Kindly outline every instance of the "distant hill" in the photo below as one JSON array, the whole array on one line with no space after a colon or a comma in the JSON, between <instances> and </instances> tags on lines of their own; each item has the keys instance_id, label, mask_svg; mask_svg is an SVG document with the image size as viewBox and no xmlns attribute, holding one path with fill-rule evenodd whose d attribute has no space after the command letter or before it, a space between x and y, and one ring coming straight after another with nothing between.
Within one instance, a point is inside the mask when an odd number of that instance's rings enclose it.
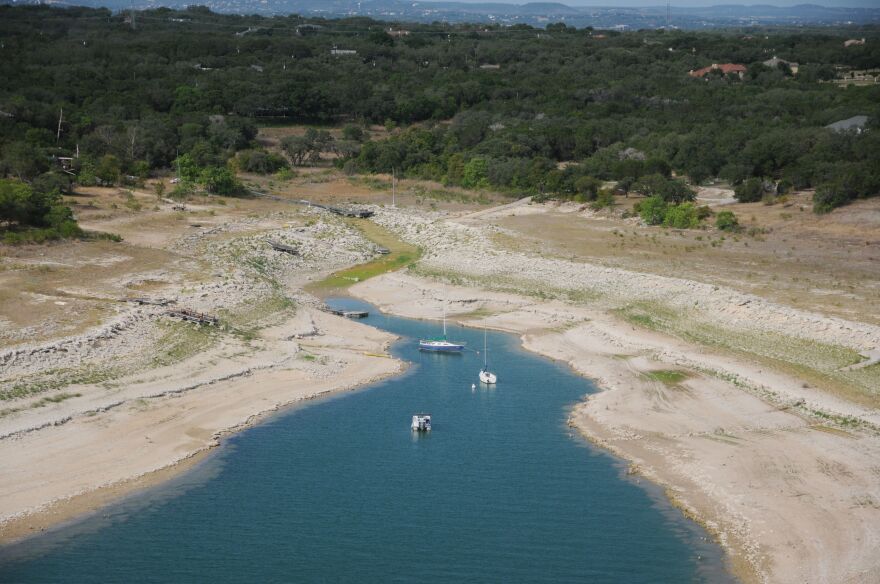
<instances>
[{"instance_id":1,"label":"distant hill","mask_svg":"<svg viewBox=\"0 0 880 584\"><path fill-rule=\"evenodd\" d=\"M554 2L535 2L522 4L485 2L477 3L443 1L423 2L396 0L187 0L76 0L72 2L53 0L0 0L0 4L17 4L34 3L107 7L115 10L156 8L161 6L180 8L195 4L206 5L215 12L243 14L297 14L330 18L361 16L390 21L431 22L482 22L507 25L524 24L541 27L554 22L562 22L570 26L621 29L657 28L667 26L691 29L739 26L796 25L851 25L880 24L880 8L846 8L804 4L788 7L728 4L703 7L671 7L668 15L664 0L645 0L655 5L642 7L576 7Z\"/></svg>"}]
</instances>

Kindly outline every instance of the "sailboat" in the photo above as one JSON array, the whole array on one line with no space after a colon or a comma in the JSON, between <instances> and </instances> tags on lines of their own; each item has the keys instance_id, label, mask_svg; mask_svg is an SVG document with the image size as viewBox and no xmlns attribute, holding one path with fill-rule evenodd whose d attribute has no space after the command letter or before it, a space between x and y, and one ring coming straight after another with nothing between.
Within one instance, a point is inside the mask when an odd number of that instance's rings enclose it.
<instances>
[{"instance_id":1,"label":"sailboat","mask_svg":"<svg viewBox=\"0 0 880 584\"><path fill-rule=\"evenodd\" d=\"M464 344L451 342L447 339L446 330L446 312L444 303L443 322L443 333L442 337L431 339L421 339L419 342L419 349L425 351L453 353L460 353L464 348Z\"/></svg>"},{"instance_id":2,"label":"sailboat","mask_svg":"<svg viewBox=\"0 0 880 584\"><path fill-rule=\"evenodd\" d=\"M487 335L486 330L484 326L484 364L479 373L479 379L481 383L487 384L495 384L497 381L497 375L489 371L488 364Z\"/></svg>"}]
</instances>

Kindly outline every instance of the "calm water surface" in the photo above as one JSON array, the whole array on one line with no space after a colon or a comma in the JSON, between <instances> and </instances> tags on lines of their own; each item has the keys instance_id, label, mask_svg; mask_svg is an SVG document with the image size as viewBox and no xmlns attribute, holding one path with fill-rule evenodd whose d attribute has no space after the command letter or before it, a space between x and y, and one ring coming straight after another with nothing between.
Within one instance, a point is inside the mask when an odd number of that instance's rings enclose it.
<instances>
[{"instance_id":1,"label":"calm water surface","mask_svg":"<svg viewBox=\"0 0 880 584\"><path fill-rule=\"evenodd\" d=\"M466 341L471 349L462 355L419 354L415 340L438 333L438 324L388 317L374 313L365 322L402 336L392 352L413 364L407 373L358 392L311 402L234 436L192 472L78 522L20 544L0 549L0 582L200 582L223 583L276 582L536 582L640 583L733 582L723 569L719 547L705 541L705 533L666 504L657 490L628 481L619 462L590 446L565 426L569 407L595 388L565 367L523 351L514 336L489 333L490 362L499 375L497 387L471 389L482 362L482 331L450 327L451 339ZM409 418L419 410L433 413L434 429L428 436L412 435ZM337 306L364 307L354 300L334 300Z\"/></svg>"}]
</instances>

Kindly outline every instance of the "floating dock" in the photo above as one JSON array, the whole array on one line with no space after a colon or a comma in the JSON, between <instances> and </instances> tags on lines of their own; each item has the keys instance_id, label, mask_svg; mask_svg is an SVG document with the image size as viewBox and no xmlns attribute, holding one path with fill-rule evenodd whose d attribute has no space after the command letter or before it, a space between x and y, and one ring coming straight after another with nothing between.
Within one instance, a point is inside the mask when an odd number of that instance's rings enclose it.
<instances>
[{"instance_id":1,"label":"floating dock","mask_svg":"<svg viewBox=\"0 0 880 584\"><path fill-rule=\"evenodd\" d=\"M365 318L369 316L369 311L343 310L339 310L326 307L323 310L328 313L353 319L358 319Z\"/></svg>"}]
</instances>

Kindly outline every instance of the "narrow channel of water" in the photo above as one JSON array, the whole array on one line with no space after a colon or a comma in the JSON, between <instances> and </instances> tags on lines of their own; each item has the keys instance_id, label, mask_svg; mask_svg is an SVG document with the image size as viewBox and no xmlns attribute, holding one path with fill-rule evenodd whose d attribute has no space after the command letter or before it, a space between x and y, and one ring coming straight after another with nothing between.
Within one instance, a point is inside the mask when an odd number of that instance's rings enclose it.
<instances>
[{"instance_id":1,"label":"narrow channel of water","mask_svg":"<svg viewBox=\"0 0 880 584\"><path fill-rule=\"evenodd\" d=\"M449 582L730 583L719 547L707 541L706 533L667 504L658 489L626 479L622 464L583 441L565 425L569 407L595 388L564 366L525 352L514 336L489 332L490 362L499 375L498 386L473 388L482 360L483 332L451 326L450 339L466 341L470 349L461 355L419 354L416 339L438 334L439 324L373 314L364 322L402 336L392 352L413 364L407 373L353 393L315 401L276 416L233 437L193 471L78 522L0 551L0 583L62 582ZM411 414L422 411L433 414L434 428L428 436L417 436L410 429ZM355 300L332 300L337 307L366 307Z\"/></svg>"}]
</instances>

